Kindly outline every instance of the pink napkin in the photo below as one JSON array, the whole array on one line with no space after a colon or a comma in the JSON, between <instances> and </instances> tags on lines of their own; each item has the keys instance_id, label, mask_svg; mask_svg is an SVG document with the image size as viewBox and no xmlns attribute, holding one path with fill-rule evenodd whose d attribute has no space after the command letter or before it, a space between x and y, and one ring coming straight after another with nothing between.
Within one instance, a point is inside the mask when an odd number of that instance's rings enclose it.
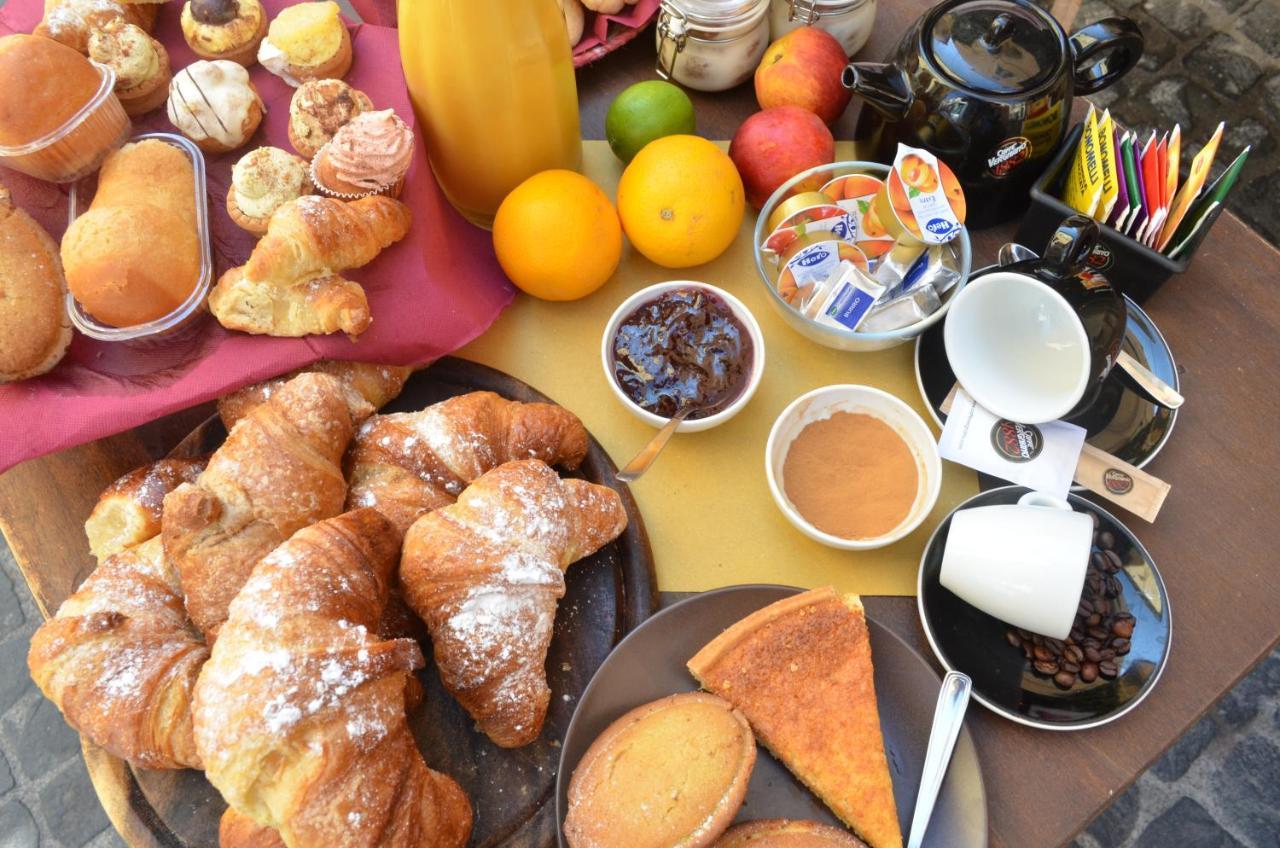
<instances>
[{"instance_id":1,"label":"pink napkin","mask_svg":"<svg viewBox=\"0 0 1280 848\"><path fill-rule=\"evenodd\" d=\"M635 38L654 17L660 4L659 0L639 0L633 5L626 5L616 14L607 15L588 12L593 18L590 26L574 49L574 67L581 67L594 61ZM352 5L366 22L392 27L396 26L396 0L352 0Z\"/></svg>"},{"instance_id":2,"label":"pink napkin","mask_svg":"<svg viewBox=\"0 0 1280 848\"><path fill-rule=\"evenodd\" d=\"M510 301L514 291L496 263L489 234L467 223L446 201L432 174L420 136L401 199L413 209L412 231L366 267L343 274L365 285L373 317L373 326L354 343L342 335L287 340L228 332L209 317L184 339L143 346L95 341L77 334L63 363L42 377L0 387L0 472L23 460L109 435L219 396L241 386L323 358L352 359L398 364L426 364L458 348L483 332ZM232 166L249 149L268 144L292 151L287 139L288 105L294 90L256 64L249 72L268 109L261 127L245 148L206 159L216 275L245 261L257 239L232 223L224 205ZM400 66L396 30L365 23L352 27L355 63L346 80L369 95L377 108L393 108L406 122L415 123ZM66 225L67 191L0 167L0 180L10 187L15 200L59 239ZM183 39L178 23L180 2L163 5L154 35L166 46L175 71L196 60ZM0 12L0 33L30 32L41 18L42 0L10 0ZM135 120L136 132L175 131L161 109ZM282 0L264 0L271 16L288 4Z\"/></svg>"}]
</instances>

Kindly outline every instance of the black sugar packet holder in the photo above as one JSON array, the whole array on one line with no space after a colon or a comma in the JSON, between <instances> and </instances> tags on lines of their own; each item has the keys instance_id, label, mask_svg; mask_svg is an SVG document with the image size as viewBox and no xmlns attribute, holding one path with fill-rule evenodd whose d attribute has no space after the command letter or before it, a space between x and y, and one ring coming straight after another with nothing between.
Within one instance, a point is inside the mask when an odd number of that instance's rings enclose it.
<instances>
[{"instance_id":1,"label":"black sugar packet holder","mask_svg":"<svg viewBox=\"0 0 1280 848\"><path fill-rule=\"evenodd\" d=\"M1096 249L1089 262L1108 279L1114 287L1142 305L1173 275L1185 271L1199 246L1197 242L1181 259L1172 259L1121 233L1113 227L1099 223L1102 249ZM1016 242L1038 249L1048 241L1063 220L1077 212L1058 199L1083 131L1082 122L1071 130L1055 158L1032 187L1030 205L1018 228ZM1217 207L1207 218L1201 228L1201 241L1223 208Z\"/></svg>"}]
</instances>

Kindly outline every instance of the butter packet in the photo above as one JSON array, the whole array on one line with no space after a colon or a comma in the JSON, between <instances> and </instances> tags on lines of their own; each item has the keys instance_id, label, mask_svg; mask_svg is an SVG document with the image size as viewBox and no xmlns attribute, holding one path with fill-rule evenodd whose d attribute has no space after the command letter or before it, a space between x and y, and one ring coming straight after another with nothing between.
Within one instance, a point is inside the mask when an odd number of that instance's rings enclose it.
<instances>
[{"instance_id":1,"label":"butter packet","mask_svg":"<svg viewBox=\"0 0 1280 848\"><path fill-rule=\"evenodd\" d=\"M793 307L800 308L809 301L816 286L832 278L843 261L865 271L868 261L855 246L825 234L813 237L818 239L805 245L790 255L780 273L777 285L779 294Z\"/></svg>"},{"instance_id":2,"label":"butter packet","mask_svg":"<svg viewBox=\"0 0 1280 848\"><path fill-rule=\"evenodd\" d=\"M827 296L814 314L815 323L847 330L856 330L885 290L884 286L853 265L848 264L832 286Z\"/></svg>"}]
</instances>

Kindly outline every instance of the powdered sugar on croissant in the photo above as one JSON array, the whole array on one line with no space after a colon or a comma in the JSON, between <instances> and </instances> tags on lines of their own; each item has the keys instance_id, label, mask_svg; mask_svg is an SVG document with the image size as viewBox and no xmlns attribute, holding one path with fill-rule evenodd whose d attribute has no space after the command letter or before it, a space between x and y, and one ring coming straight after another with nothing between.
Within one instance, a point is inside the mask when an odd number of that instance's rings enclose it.
<instances>
[{"instance_id":1,"label":"powdered sugar on croissant","mask_svg":"<svg viewBox=\"0 0 1280 848\"><path fill-rule=\"evenodd\" d=\"M545 669L557 602L565 593L564 570L617 537L626 526L626 515L616 491L580 480L562 480L539 459L506 463L480 477L463 492L456 503L423 516L407 532L402 553L400 579L407 601L427 623L441 680L482 729L500 747L520 747L538 738L550 698Z\"/></svg>"}]
</instances>

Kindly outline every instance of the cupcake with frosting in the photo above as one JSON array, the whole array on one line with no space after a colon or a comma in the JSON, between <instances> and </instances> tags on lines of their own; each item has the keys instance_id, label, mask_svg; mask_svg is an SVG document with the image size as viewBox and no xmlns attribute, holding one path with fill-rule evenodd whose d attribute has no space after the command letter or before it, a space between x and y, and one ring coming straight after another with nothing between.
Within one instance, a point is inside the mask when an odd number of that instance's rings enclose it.
<instances>
[{"instance_id":1,"label":"cupcake with frosting","mask_svg":"<svg viewBox=\"0 0 1280 848\"><path fill-rule=\"evenodd\" d=\"M412 159L413 144L412 131L391 109L361 113L338 130L331 140L320 149L311 163L311 180L322 194L341 199L352 199L374 195L399 196Z\"/></svg>"}]
</instances>

